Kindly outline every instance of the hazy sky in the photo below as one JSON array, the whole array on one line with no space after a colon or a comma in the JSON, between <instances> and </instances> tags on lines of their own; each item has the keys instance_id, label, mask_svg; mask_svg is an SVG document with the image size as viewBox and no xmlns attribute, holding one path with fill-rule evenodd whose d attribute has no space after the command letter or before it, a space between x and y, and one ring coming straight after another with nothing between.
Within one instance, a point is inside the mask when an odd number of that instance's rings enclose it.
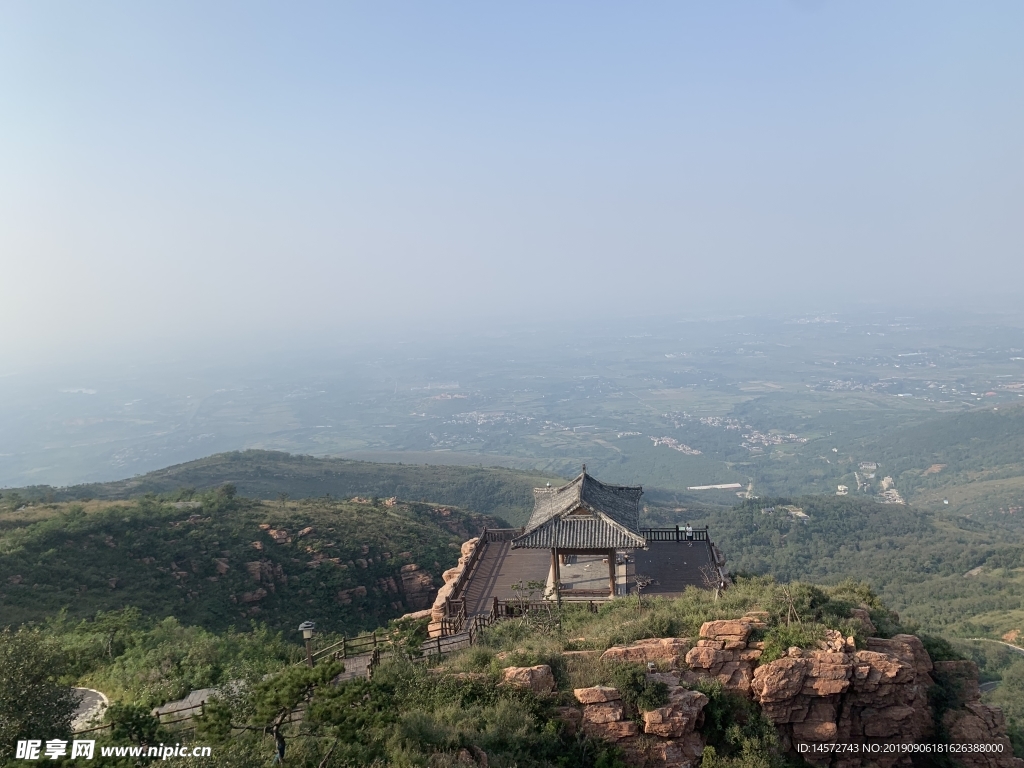
<instances>
[{"instance_id":1,"label":"hazy sky","mask_svg":"<svg viewBox=\"0 0 1024 768\"><path fill-rule=\"evenodd\" d=\"M632 312L746 302L928 298L989 291L1024 292L1024 3L771 2L753 3L227 3L7 2L0 13L0 354L90 348L149 336L172 340L252 332L357 334L377 324L446 321L475 326L514 316Z\"/></svg>"}]
</instances>

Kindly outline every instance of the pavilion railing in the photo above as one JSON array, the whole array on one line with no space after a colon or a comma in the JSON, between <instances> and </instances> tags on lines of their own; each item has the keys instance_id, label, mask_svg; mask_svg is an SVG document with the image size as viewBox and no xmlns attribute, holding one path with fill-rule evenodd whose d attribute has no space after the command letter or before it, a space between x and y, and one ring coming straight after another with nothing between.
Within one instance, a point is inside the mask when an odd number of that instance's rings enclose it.
<instances>
[{"instance_id":1,"label":"pavilion railing","mask_svg":"<svg viewBox=\"0 0 1024 768\"><path fill-rule=\"evenodd\" d=\"M672 541L709 541L708 531L708 527L698 528L693 528L689 531L684 527L676 526L673 528L658 528L640 529L640 534L649 541L661 542Z\"/></svg>"}]
</instances>

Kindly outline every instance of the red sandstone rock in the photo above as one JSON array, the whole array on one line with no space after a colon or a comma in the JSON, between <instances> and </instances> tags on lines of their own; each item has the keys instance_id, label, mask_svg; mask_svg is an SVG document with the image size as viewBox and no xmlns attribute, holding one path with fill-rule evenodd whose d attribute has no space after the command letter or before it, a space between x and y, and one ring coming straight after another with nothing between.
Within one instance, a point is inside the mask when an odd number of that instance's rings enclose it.
<instances>
[{"instance_id":1,"label":"red sandstone rock","mask_svg":"<svg viewBox=\"0 0 1024 768\"><path fill-rule=\"evenodd\" d=\"M646 768L692 768L698 764L704 748L704 740L700 733L690 733L683 737L669 740L654 740L648 736L644 736L622 740L619 744L628 765Z\"/></svg>"},{"instance_id":2,"label":"red sandstone rock","mask_svg":"<svg viewBox=\"0 0 1024 768\"><path fill-rule=\"evenodd\" d=\"M621 701L610 701L605 703L590 704L583 707L582 714L583 723L607 723L622 720L624 713L624 708Z\"/></svg>"},{"instance_id":3,"label":"red sandstone rock","mask_svg":"<svg viewBox=\"0 0 1024 768\"><path fill-rule=\"evenodd\" d=\"M591 704L602 703L620 700L622 695L616 688L604 686L594 686L594 687L574 689L574 694L577 700L582 704Z\"/></svg>"},{"instance_id":4,"label":"red sandstone rock","mask_svg":"<svg viewBox=\"0 0 1024 768\"><path fill-rule=\"evenodd\" d=\"M658 638L639 641L629 646L608 648L601 657L601 661L655 663L662 662L677 668L681 657L684 657L691 646L691 641L687 638Z\"/></svg>"},{"instance_id":5,"label":"red sandstone rock","mask_svg":"<svg viewBox=\"0 0 1024 768\"><path fill-rule=\"evenodd\" d=\"M877 630L870 617L869 608L862 604L860 607L852 609L850 613L851 618L860 623L864 635L873 636L876 634Z\"/></svg>"},{"instance_id":6,"label":"red sandstone rock","mask_svg":"<svg viewBox=\"0 0 1024 768\"><path fill-rule=\"evenodd\" d=\"M615 742L638 735L639 729L636 723L632 721L624 721L596 723L583 720L583 732L589 736L611 742Z\"/></svg>"},{"instance_id":7,"label":"red sandstone rock","mask_svg":"<svg viewBox=\"0 0 1024 768\"><path fill-rule=\"evenodd\" d=\"M754 671L754 663L760 656L761 651L718 648L714 647L719 641L702 641L688 652L685 659L692 672L699 676L714 677L727 687L737 690L745 695L749 693Z\"/></svg>"},{"instance_id":8,"label":"red sandstone rock","mask_svg":"<svg viewBox=\"0 0 1024 768\"><path fill-rule=\"evenodd\" d=\"M720 620L703 623L700 632L700 638L716 639L737 638L745 642L753 628L753 622L740 620Z\"/></svg>"},{"instance_id":9,"label":"red sandstone rock","mask_svg":"<svg viewBox=\"0 0 1024 768\"><path fill-rule=\"evenodd\" d=\"M509 667L504 669L502 673L502 683L516 687L529 689L538 694L551 693L555 688L555 681L550 666L546 665L537 665L529 667Z\"/></svg>"},{"instance_id":10,"label":"red sandstone rock","mask_svg":"<svg viewBox=\"0 0 1024 768\"><path fill-rule=\"evenodd\" d=\"M669 704L644 713L644 733L675 738L693 732L705 706L708 702L708 698L700 692L687 690L677 686L669 691Z\"/></svg>"},{"instance_id":11,"label":"red sandstone rock","mask_svg":"<svg viewBox=\"0 0 1024 768\"><path fill-rule=\"evenodd\" d=\"M751 689L757 701L762 704L785 701L798 695L804 689L804 680L812 665L812 661L800 658L783 657L758 668L754 671Z\"/></svg>"}]
</instances>

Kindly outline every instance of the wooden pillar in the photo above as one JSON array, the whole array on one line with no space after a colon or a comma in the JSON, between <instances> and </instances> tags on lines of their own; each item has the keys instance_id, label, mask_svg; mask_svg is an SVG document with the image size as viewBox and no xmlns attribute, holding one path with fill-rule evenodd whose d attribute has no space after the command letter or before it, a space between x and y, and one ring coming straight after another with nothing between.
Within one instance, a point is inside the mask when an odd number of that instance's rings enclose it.
<instances>
[{"instance_id":1,"label":"wooden pillar","mask_svg":"<svg viewBox=\"0 0 1024 768\"><path fill-rule=\"evenodd\" d=\"M558 590L558 586L560 582L560 575L559 558L556 548L552 548L552 572L553 584L556 591Z\"/></svg>"},{"instance_id":2,"label":"wooden pillar","mask_svg":"<svg viewBox=\"0 0 1024 768\"><path fill-rule=\"evenodd\" d=\"M609 572L610 594L612 597L616 597L616 552L614 549L610 549L608 553Z\"/></svg>"}]
</instances>

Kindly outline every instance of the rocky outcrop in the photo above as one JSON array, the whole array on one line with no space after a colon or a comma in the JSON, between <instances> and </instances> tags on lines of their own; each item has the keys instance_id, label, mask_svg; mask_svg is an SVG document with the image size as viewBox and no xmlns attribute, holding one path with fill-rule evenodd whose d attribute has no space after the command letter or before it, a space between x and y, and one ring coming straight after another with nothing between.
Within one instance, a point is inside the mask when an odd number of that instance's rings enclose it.
<instances>
[{"instance_id":1,"label":"rocky outcrop","mask_svg":"<svg viewBox=\"0 0 1024 768\"><path fill-rule=\"evenodd\" d=\"M739 691L745 695L749 694L755 667L762 653L761 643L747 643L752 631L766 626L756 617L749 616L736 620L707 622L702 625L699 639L694 647L686 655L685 660L691 671L684 678L684 682L695 683L701 678L715 678L725 686Z\"/></svg>"},{"instance_id":2,"label":"rocky outcrop","mask_svg":"<svg viewBox=\"0 0 1024 768\"><path fill-rule=\"evenodd\" d=\"M669 704L643 713L645 733L665 737L678 738L694 731L704 707L709 701L705 694L677 686L669 689Z\"/></svg>"},{"instance_id":3,"label":"rocky outcrop","mask_svg":"<svg viewBox=\"0 0 1024 768\"><path fill-rule=\"evenodd\" d=\"M657 638L638 641L628 646L614 646L605 651L601 656L601 660L607 662L627 662L654 663L661 667L677 669L685 665L685 656L692 646L692 641L687 638Z\"/></svg>"},{"instance_id":4,"label":"rocky outcrop","mask_svg":"<svg viewBox=\"0 0 1024 768\"><path fill-rule=\"evenodd\" d=\"M942 714L942 725L950 743L992 745L992 752L960 753L957 758L967 768L1024 768L1024 760L1012 757L1012 749L1006 733L1005 717L1000 709L987 706L981 702L977 666L972 661L949 661L935 663L933 675L955 705Z\"/></svg>"},{"instance_id":5,"label":"rocky outcrop","mask_svg":"<svg viewBox=\"0 0 1024 768\"><path fill-rule=\"evenodd\" d=\"M434 593L433 576L416 563L404 565L400 570L401 590L404 595L406 605L415 611L424 609L431 605L431 599Z\"/></svg>"},{"instance_id":6,"label":"rocky outcrop","mask_svg":"<svg viewBox=\"0 0 1024 768\"><path fill-rule=\"evenodd\" d=\"M479 543L479 537L464 542L461 547L459 560L456 566L443 572L442 577L444 584L438 591L433 602L431 621L428 625L428 633L430 637L440 636L441 630L441 620L445 618L446 602L451 595L456 582L462 574L466 564L472 556Z\"/></svg>"},{"instance_id":7,"label":"rocky outcrop","mask_svg":"<svg viewBox=\"0 0 1024 768\"><path fill-rule=\"evenodd\" d=\"M336 595L336 601L341 605L348 605L352 603L354 599L366 597L367 593L367 588L361 585L350 589L339 590Z\"/></svg>"},{"instance_id":8,"label":"rocky outcrop","mask_svg":"<svg viewBox=\"0 0 1024 768\"><path fill-rule=\"evenodd\" d=\"M701 729L707 697L691 689L703 679L715 678L728 688L752 698L778 729L781 747L816 765L832 768L857 768L863 755L807 751L815 745L858 744L878 749L871 754L872 765L888 768L909 763L906 756L882 745L935 743L943 738L954 744L991 744L990 750L957 755L958 762L968 768L1024 768L1024 761L1013 757L1002 711L982 704L973 662L941 662L934 666L919 637L904 634L888 639L869 637L863 649L837 631L827 631L816 649L789 648L786 656L758 666L764 644L751 641L751 633L765 624L754 614L737 620L706 622L694 647L684 638L653 639L610 649L601 656L604 662L653 662L672 671L648 674L648 679L666 684L670 700L664 706L642 713L631 712L616 689L600 686L573 691L579 704L578 729L591 736L618 743L631 767L650 768L697 765L704 744ZM936 681L952 702L936 725L928 696ZM854 611L862 628L873 627L866 606ZM575 716L561 712L558 719L577 727ZM642 731L634 717L642 720Z\"/></svg>"},{"instance_id":9,"label":"rocky outcrop","mask_svg":"<svg viewBox=\"0 0 1024 768\"><path fill-rule=\"evenodd\" d=\"M262 560L246 562L244 567L250 579L254 581L268 586L273 592L273 585L275 581L284 582L288 582L283 570L281 564L276 564L268 560L264 559Z\"/></svg>"},{"instance_id":10,"label":"rocky outcrop","mask_svg":"<svg viewBox=\"0 0 1024 768\"><path fill-rule=\"evenodd\" d=\"M874 745L921 742L934 736L934 728L927 695L933 681L930 675L932 664L918 637L907 635L898 635L891 639L870 638L867 650L855 650L844 644L845 652L832 651L838 641L826 639L829 650L802 651L790 648L790 654L755 669L751 693L764 712L779 728L783 744L787 748L802 744L851 743ZM854 764L846 756L803 754L808 761L824 765L845 766ZM899 762L901 754L881 751L871 758L884 768Z\"/></svg>"},{"instance_id":11,"label":"rocky outcrop","mask_svg":"<svg viewBox=\"0 0 1024 768\"><path fill-rule=\"evenodd\" d=\"M860 624L863 635L869 636L873 636L877 634L877 630L871 619L869 607L863 603L860 607L850 610L850 615L852 619Z\"/></svg>"},{"instance_id":12,"label":"rocky outcrop","mask_svg":"<svg viewBox=\"0 0 1024 768\"><path fill-rule=\"evenodd\" d=\"M528 689L539 695L551 693L555 690L555 681L550 665L536 665L529 667L507 667L502 672L502 683L514 687Z\"/></svg>"},{"instance_id":13,"label":"rocky outcrop","mask_svg":"<svg viewBox=\"0 0 1024 768\"><path fill-rule=\"evenodd\" d=\"M579 730L591 737L617 743L631 766L647 766L663 768L691 768L699 760L705 743L697 728L702 721L702 710L709 700L703 694L680 687L678 675L660 674L654 676L659 682L674 683L668 687L668 704L650 711L641 713L630 712L617 689L604 686L575 689L573 694L582 706L577 715L568 711L575 708L561 708L559 718L573 734ZM633 715L641 715L643 723L643 733Z\"/></svg>"}]
</instances>

